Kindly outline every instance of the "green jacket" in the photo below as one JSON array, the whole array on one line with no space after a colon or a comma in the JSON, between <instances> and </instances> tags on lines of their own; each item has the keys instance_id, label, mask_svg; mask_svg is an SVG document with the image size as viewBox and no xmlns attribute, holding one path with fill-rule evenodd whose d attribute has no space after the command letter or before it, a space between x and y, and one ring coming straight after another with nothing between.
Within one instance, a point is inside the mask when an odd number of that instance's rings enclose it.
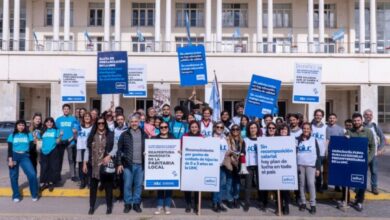
<instances>
[{"instance_id":1,"label":"green jacket","mask_svg":"<svg viewBox=\"0 0 390 220\"><path fill-rule=\"evenodd\" d=\"M370 163L375 155L375 147L376 149L374 137L371 130L367 128L363 128L363 130L359 131L355 129L349 130L347 131L346 135L350 136L351 137L364 137L368 138L368 163Z\"/></svg>"}]
</instances>

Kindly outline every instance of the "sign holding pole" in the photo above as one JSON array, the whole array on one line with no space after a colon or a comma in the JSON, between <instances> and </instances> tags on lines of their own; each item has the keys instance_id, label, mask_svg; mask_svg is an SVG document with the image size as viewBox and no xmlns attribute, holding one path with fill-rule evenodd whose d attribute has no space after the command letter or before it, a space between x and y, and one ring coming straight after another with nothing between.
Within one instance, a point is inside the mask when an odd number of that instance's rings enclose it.
<instances>
[{"instance_id":1,"label":"sign holding pole","mask_svg":"<svg viewBox=\"0 0 390 220\"><path fill-rule=\"evenodd\" d=\"M97 58L97 94L120 94L127 93L128 89L128 61L127 52L123 51L114 51L110 52L99 52Z\"/></svg>"},{"instance_id":2,"label":"sign holding pole","mask_svg":"<svg viewBox=\"0 0 390 220\"><path fill-rule=\"evenodd\" d=\"M63 103L86 103L86 89L85 72L84 70L76 69L62 69L61 72L61 99Z\"/></svg>"},{"instance_id":3,"label":"sign holding pole","mask_svg":"<svg viewBox=\"0 0 390 220\"><path fill-rule=\"evenodd\" d=\"M321 83L322 65L318 64L307 64L295 63L295 72L293 90L293 103L309 104L314 103L320 103Z\"/></svg>"}]
</instances>

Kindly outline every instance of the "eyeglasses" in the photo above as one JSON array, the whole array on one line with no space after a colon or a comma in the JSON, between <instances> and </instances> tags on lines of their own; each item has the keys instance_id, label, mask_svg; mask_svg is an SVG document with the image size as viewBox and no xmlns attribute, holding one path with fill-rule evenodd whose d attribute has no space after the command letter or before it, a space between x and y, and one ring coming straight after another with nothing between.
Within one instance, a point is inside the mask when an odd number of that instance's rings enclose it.
<instances>
[{"instance_id":1,"label":"eyeglasses","mask_svg":"<svg viewBox=\"0 0 390 220\"><path fill-rule=\"evenodd\" d=\"M231 131L240 131L240 129L238 128L232 128Z\"/></svg>"},{"instance_id":2,"label":"eyeglasses","mask_svg":"<svg viewBox=\"0 0 390 220\"><path fill-rule=\"evenodd\" d=\"M273 127L268 127L269 130L275 130L277 128Z\"/></svg>"},{"instance_id":3,"label":"eyeglasses","mask_svg":"<svg viewBox=\"0 0 390 220\"><path fill-rule=\"evenodd\" d=\"M99 122L96 124L100 125L104 125L106 123L104 122Z\"/></svg>"},{"instance_id":4,"label":"eyeglasses","mask_svg":"<svg viewBox=\"0 0 390 220\"><path fill-rule=\"evenodd\" d=\"M218 129L224 129L224 127L220 126L215 127Z\"/></svg>"},{"instance_id":5,"label":"eyeglasses","mask_svg":"<svg viewBox=\"0 0 390 220\"><path fill-rule=\"evenodd\" d=\"M160 129L168 129L168 126L160 126Z\"/></svg>"}]
</instances>

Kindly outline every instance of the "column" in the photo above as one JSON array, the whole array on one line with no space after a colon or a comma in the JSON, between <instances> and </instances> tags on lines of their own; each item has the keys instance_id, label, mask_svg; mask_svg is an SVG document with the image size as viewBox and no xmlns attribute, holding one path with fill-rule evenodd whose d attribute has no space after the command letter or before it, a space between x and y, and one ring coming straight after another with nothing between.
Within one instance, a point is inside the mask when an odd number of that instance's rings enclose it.
<instances>
[{"instance_id":1,"label":"column","mask_svg":"<svg viewBox=\"0 0 390 220\"><path fill-rule=\"evenodd\" d=\"M2 50L8 50L9 48L9 37L10 33L9 26L9 0L3 0L3 23L2 27L3 31L2 36Z\"/></svg>"},{"instance_id":2,"label":"column","mask_svg":"<svg viewBox=\"0 0 390 220\"><path fill-rule=\"evenodd\" d=\"M205 41L206 51L211 51L211 6L211 0L206 0L206 16L205 33Z\"/></svg>"},{"instance_id":3,"label":"column","mask_svg":"<svg viewBox=\"0 0 390 220\"><path fill-rule=\"evenodd\" d=\"M364 53L365 51L365 0L359 0L359 32L360 30L359 37L359 46L360 50L359 51L360 53Z\"/></svg>"},{"instance_id":4,"label":"column","mask_svg":"<svg viewBox=\"0 0 390 220\"><path fill-rule=\"evenodd\" d=\"M35 45L35 41L32 35L32 15L33 11L32 6L32 1L26 1L26 23L25 42L25 51L33 50L38 47L36 46Z\"/></svg>"},{"instance_id":5,"label":"column","mask_svg":"<svg viewBox=\"0 0 390 220\"><path fill-rule=\"evenodd\" d=\"M50 87L51 88L50 93L50 116L54 118L56 118L62 115L62 111L61 109L62 105L61 94L61 87L60 82L56 81L57 82L51 82Z\"/></svg>"},{"instance_id":6,"label":"column","mask_svg":"<svg viewBox=\"0 0 390 220\"><path fill-rule=\"evenodd\" d=\"M71 50L70 33L70 0L65 0L64 15L64 43L65 49L66 51Z\"/></svg>"},{"instance_id":7,"label":"column","mask_svg":"<svg viewBox=\"0 0 390 220\"><path fill-rule=\"evenodd\" d=\"M105 0L104 9L104 49L105 51L109 51L110 49L110 14L110 0Z\"/></svg>"},{"instance_id":8,"label":"column","mask_svg":"<svg viewBox=\"0 0 390 220\"><path fill-rule=\"evenodd\" d=\"M325 26L324 15L324 0L319 0L319 34L320 52L323 53L324 53L325 44L324 35Z\"/></svg>"},{"instance_id":9,"label":"column","mask_svg":"<svg viewBox=\"0 0 390 220\"><path fill-rule=\"evenodd\" d=\"M166 52L170 52L171 50L171 15L171 0L166 0L166 12L165 17L166 15L165 22L165 50Z\"/></svg>"},{"instance_id":10,"label":"column","mask_svg":"<svg viewBox=\"0 0 390 220\"><path fill-rule=\"evenodd\" d=\"M267 35L268 48L268 52L271 53L273 52L273 0L268 0L268 31Z\"/></svg>"},{"instance_id":11,"label":"column","mask_svg":"<svg viewBox=\"0 0 390 220\"><path fill-rule=\"evenodd\" d=\"M263 13L263 9L262 0L257 0L257 11L256 15L257 19L257 35L256 33L257 39L257 52L262 53L263 51L263 21L262 17Z\"/></svg>"},{"instance_id":12,"label":"column","mask_svg":"<svg viewBox=\"0 0 390 220\"><path fill-rule=\"evenodd\" d=\"M359 102L360 109L359 109L362 114L365 110L370 109L373 111L374 119L372 119L376 122L377 122L378 112L378 102L377 104L378 98L378 86L376 85L360 85L360 94L359 98L360 104Z\"/></svg>"},{"instance_id":13,"label":"column","mask_svg":"<svg viewBox=\"0 0 390 220\"><path fill-rule=\"evenodd\" d=\"M314 7L313 0L308 0L308 51L309 53L313 53L314 51Z\"/></svg>"},{"instance_id":14,"label":"column","mask_svg":"<svg viewBox=\"0 0 390 220\"><path fill-rule=\"evenodd\" d=\"M14 0L14 22L13 39L13 49L14 51L18 51L19 49L20 31L20 0Z\"/></svg>"},{"instance_id":15,"label":"column","mask_svg":"<svg viewBox=\"0 0 390 220\"><path fill-rule=\"evenodd\" d=\"M59 48L59 35L60 17L60 0L54 0L54 11L53 28L53 35L52 50L58 50Z\"/></svg>"},{"instance_id":16,"label":"column","mask_svg":"<svg viewBox=\"0 0 390 220\"><path fill-rule=\"evenodd\" d=\"M348 37L348 43L349 41L348 47L348 51L350 54L354 54L355 52L356 31L355 24L355 0L349 0L348 5L348 30L349 28ZM345 49L347 49L346 47Z\"/></svg>"},{"instance_id":17,"label":"column","mask_svg":"<svg viewBox=\"0 0 390 220\"><path fill-rule=\"evenodd\" d=\"M161 0L155 0L155 34L154 33L155 39L155 50L158 51L162 51L160 50L161 40L161 36L160 38L161 32L161 12Z\"/></svg>"},{"instance_id":18,"label":"column","mask_svg":"<svg viewBox=\"0 0 390 220\"><path fill-rule=\"evenodd\" d=\"M326 85L324 84L322 84L320 94L320 98L319 103L313 104L308 104L308 113L307 111L308 116L308 120L309 122L314 118L313 115L315 110L317 109L321 109L325 111L326 111ZM324 117L324 121L325 123L325 119Z\"/></svg>"},{"instance_id":19,"label":"column","mask_svg":"<svg viewBox=\"0 0 390 220\"><path fill-rule=\"evenodd\" d=\"M115 50L121 50L121 15L121 0L115 0Z\"/></svg>"},{"instance_id":20,"label":"column","mask_svg":"<svg viewBox=\"0 0 390 220\"><path fill-rule=\"evenodd\" d=\"M216 50L217 52L221 52L222 50L222 0L217 0L217 4L216 21Z\"/></svg>"},{"instance_id":21,"label":"column","mask_svg":"<svg viewBox=\"0 0 390 220\"><path fill-rule=\"evenodd\" d=\"M19 87L17 83L13 82L1 81L0 84L0 93L2 94L2 98L0 100L0 121L15 121L19 119Z\"/></svg>"},{"instance_id":22,"label":"column","mask_svg":"<svg viewBox=\"0 0 390 220\"><path fill-rule=\"evenodd\" d=\"M376 0L370 0L370 35L371 49L371 53L376 53L377 51L377 40L376 17Z\"/></svg>"}]
</instances>

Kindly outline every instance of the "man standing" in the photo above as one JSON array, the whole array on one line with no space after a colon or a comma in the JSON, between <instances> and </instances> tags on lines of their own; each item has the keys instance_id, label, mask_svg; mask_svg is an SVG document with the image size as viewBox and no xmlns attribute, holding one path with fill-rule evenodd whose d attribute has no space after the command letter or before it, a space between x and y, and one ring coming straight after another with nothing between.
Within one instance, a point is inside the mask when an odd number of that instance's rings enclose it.
<instances>
[{"instance_id":1,"label":"man standing","mask_svg":"<svg viewBox=\"0 0 390 220\"><path fill-rule=\"evenodd\" d=\"M166 121L164 122L170 123L171 120L173 120L171 114L171 109L169 104L164 104L162 107L162 115L163 121Z\"/></svg>"},{"instance_id":2,"label":"man standing","mask_svg":"<svg viewBox=\"0 0 390 220\"><path fill-rule=\"evenodd\" d=\"M326 138L327 134L326 133L327 127L322 121L322 120L324 116L324 111L321 109L316 109L314 112L314 119L312 122L312 137L314 137L317 141L319 147L320 153L320 160L322 169L320 171L320 175L316 177L316 191L322 193L323 191L328 189L327 176L327 168L324 164L326 160L326 153L327 149L326 144Z\"/></svg>"},{"instance_id":3,"label":"man standing","mask_svg":"<svg viewBox=\"0 0 390 220\"><path fill-rule=\"evenodd\" d=\"M371 185L372 193L376 195L379 195L378 186L377 165L377 161L376 157L381 155L384 151L385 142L386 140L382 130L381 129L374 121L373 123L373 113L371 109L366 109L368 110L365 110L363 115L364 119L364 123L363 123L365 128L371 129L371 130L373 134L376 148L375 149L375 155L373 159L369 164L369 168L371 175Z\"/></svg>"},{"instance_id":4,"label":"man standing","mask_svg":"<svg viewBox=\"0 0 390 220\"><path fill-rule=\"evenodd\" d=\"M233 124L241 125L240 124L241 120L242 115L243 117L244 111L244 103L240 102L239 102L235 104L235 110L236 114L232 119Z\"/></svg>"},{"instance_id":5,"label":"man standing","mask_svg":"<svg viewBox=\"0 0 390 220\"><path fill-rule=\"evenodd\" d=\"M117 161L118 167L118 174L123 172L124 184L124 201L125 205L124 209L124 213L128 213L132 208L138 213L143 212L140 206L144 171L144 159L143 155L145 148L145 140L146 136L143 130L139 127L140 120L137 115L133 115L130 119L130 128L126 131L121 134L118 141Z\"/></svg>"},{"instance_id":6,"label":"man standing","mask_svg":"<svg viewBox=\"0 0 390 220\"><path fill-rule=\"evenodd\" d=\"M71 108L69 104L64 104L62 107L63 112L63 116L58 117L55 122L58 129L64 133L61 140L60 156L59 167L57 171L58 178L61 178L62 165L64 154L66 148L68 159L69 165L69 169L71 180L75 182L77 181L76 172L76 146L74 141L74 137L73 128L78 127L78 122L76 118L70 114Z\"/></svg>"},{"instance_id":7,"label":"man standing","mask_svg":"<svg viewBox=\"0 0 390 220\"><path fill-rule=\"evenodd\" d=\"M347 130L346 136L349 137L361 137L368 138L368 150L367 148L368 154L368 164L370 164L375 155L375 147L376 149L374 138L372 133L370 129L363 127L363 119L361 114L359 113L354 113L352 116L353 123L353 127L351 130ZM363 205L365 193L365 188L361 188L357 190L355 203L354 201L353 205L357 211L362 211L363 209Z\"/></svg>"}]
</instances>

